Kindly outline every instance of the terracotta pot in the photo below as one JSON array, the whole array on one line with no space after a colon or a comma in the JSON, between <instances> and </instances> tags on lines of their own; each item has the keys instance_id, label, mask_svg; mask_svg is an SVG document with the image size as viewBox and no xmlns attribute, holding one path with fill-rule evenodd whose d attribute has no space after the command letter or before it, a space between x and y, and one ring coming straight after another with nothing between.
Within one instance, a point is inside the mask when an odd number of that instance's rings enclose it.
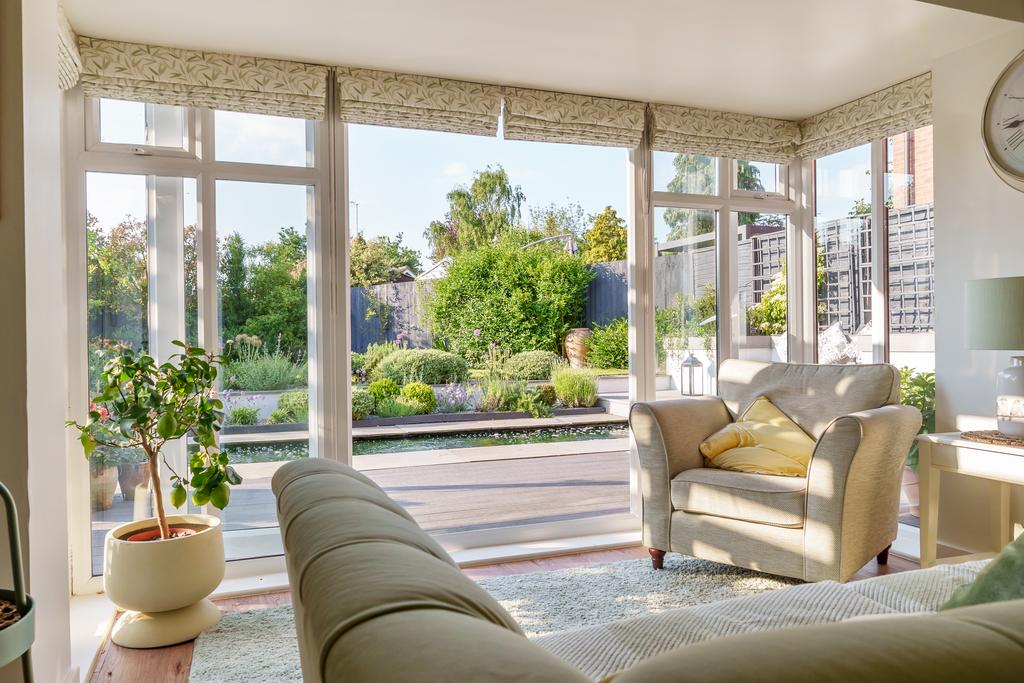
<instances>
[{"instance_id":1,"label":"terracotta pot","mask_svg":"<svg viewBox=\"0 0 1024 683\"><path fill-rule=\"evenodd\" d=\"M167 517L168 526L190 528L194 533L165 540L129 541L128 537L154 529L157 525L156 518L151 518L127 523L110 530L105 539L104 588L111 601L125 612L117 621L112 631L112 640L118 645L135 648L159 647L187 641L219 622L220 612L207 597L217 588L224 576L225 566L222 526L218 518L206 515L171 515Z\"/></svg>"},{"instance_id":2,"label":"terracotta pot","mask_svg":"<svg viewBox=\"0 0 1024 683\"><path fill-rule=\"evenodd\" d=\"M592 331L588 328L575 328L569 332L564 341L564 351L571 367L576 368L580 368L584 367L589 351L589 340L592 335Z\"/></svg>"},{"instance_id":3,"label":"terracotta pot","mask_svg":"<svg viewBox=\"0 0 1024 683\"><path fill-rule=\"evenodd\" d=\"M148 483L150 476L150 466L149 462L127 462L118 464L118 481L122 495L124 501L131 501L135 500L137 486L144 486Z\"/></svg>"},{"instance_id":4,"label":"terracotta pot","mask_svg":"<svg viewBox=\"0 0 1024 683\"><path fill-rule=\"evenodd\" d=\"M111 508L118 481L118 467L113 465L104 467L90 466L90 487L91 509L95 512L104 511Z\"/></svg>"}]
</instances>

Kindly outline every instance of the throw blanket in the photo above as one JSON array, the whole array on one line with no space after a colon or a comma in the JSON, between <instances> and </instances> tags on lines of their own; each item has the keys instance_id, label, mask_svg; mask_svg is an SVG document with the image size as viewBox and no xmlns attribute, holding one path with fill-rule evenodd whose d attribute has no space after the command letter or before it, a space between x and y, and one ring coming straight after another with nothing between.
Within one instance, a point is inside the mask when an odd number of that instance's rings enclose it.
<instances>
[{"instance_id":1,"label":"throw blanket","mask_svg":"<svg viewBox=\"0 0 1024 683\"><path fill-rule=\"evenodd\" d=\"M742 597L538 637L534 641L596 680L633 666L640 661L679 647L713 638L750 632L840 621L856 616L895 613L918 613L935 611L961 586L973 580L987 562L983 561L952 565L941 565L925 570L893 574L844 584L829 582L810 583L752 596Z\"/></svg>"}]
</instances>

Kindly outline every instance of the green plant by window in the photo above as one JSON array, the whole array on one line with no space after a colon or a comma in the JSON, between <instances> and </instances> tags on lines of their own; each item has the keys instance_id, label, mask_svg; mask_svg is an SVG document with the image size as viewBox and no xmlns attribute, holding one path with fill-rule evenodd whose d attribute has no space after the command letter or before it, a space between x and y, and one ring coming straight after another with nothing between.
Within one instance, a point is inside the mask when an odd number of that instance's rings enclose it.
<instances>
[{"instance_id":1,"label":"green plant by window","mask_svg":"<svg viewBox=\"0 0 1024 683\"><path fill-rule=\"evenodd\" d=\"M258 408L245 406L233 408L226 421L226 424L235 426L242 425L254 425L258 423L259 413Z\"/></svg>"},{"instance_id":2,"label":"green plant by window","mask_svg":"<svg viewBox=\"0 0 1024 683\"><path fill-rule=\"evenodd\" d=\"M272 411L268 418L267 423L270 424L283 424L294 423L296 420L290 415L288 411L278 408Z\"/></svg>"},{"instance_id":3,"label":"green plant by window","mask_svg":"<svg viewBox=\"0 0 1024 683\"><path fill-rule=\"evenodd\" d=\"M479 386L481 393L480 399L477 405L477 412L505 412L519 410L520 401L527 391L525 382L516 381L496 380L491 379L482 381Z\"/></svg>"},{"instance_id":4,"label":"green plant by window","mask_svg":"<svg viewBox=\"0 0 1024 683\"><path fill-rule=\"evenodd\" d=\"M368 374L373 372L381 360L392 353L403 348L395 342L369 343L366 351L363 355L364 360L363 364L363 368Z\"/></svg>"},{"instance_id":5,"label":"green plant by window","mask_svg":"<svg viewBox=\"0 0 1024 683\"><path fill-rule=\"evenodd\" d=\"M296 363L282 350L279 342L274 350L267 349L265 345L253 342L259 342L258 338L239 335L236 340L243 338L243 342L233 341L229 348L234 359L227 364L225 375L225 388L252 391L271 391L289 388L306 383L306 366L302 363Z\"/></svg>"},{"instance_id":6,"label":"green plant by window","mask_svg":"<svg viewBox=\"0 0 1024 683\"><path fill-rule=\"evenodd\" d=\"M553 373L552 382L559 400L567 407L593 407L597 402L598 397L596 380L584 372L570 368L560 368Z\"/></svg>"},{"instance_id":7,"label":"green plant by window","mask_svg":"<svg viewBox=\"0 0 1024 683\"><path fill-rule=\"evenodd\" d=\"M628 368L628 323L624 317L612 321L605 326L595 326L589 341L589 352L587 358L587 364L592 367L605 368Z\"/></svg>"},{"instance_id":8,"label":"green plant by window","mask_svg":"<svg viewBox=\"0 0 1024 683\"><path fill-rule=\"evenodd\" d=\"M426 384L419 382L414 382L406 385L401 389L400 398L411 403L416 403L422 406L424 413L430 413L435 412L437 405L437 399L434 391L432 387Z\"/></svg>"},{"instance_id":9,"label":"green plant by window","mask_svg":"<svg viewBox=\"0 0 1024 683\"><path fill-rule=\"evenodd\" d=\"M428 384L444 384L465 381L468 377L468 365L466 360L455 354L435 349L402 349L386 356L377 365L372 374L373 379L390 378L400 385L412 382L422 382Z\"/></svg>"},{"instance_id":10,"label":"green plant by window","mask_svg":"<svg viewBox=\"0 0 1024 683\"><path fill-rule=\"evenodd\" d=\"M553 413L551 404L547 403L538 391L531 389L524 392L517 401L516 410L530 413L532 417L539 418L550 417Z\"/></svg>"},{"instance_id":11,"label":"green plant by window","mask_svg":"<svg viewBox=\"0 0 1024 683\"><path fill-rule=\"evenodd\" d=\"M375 410L376 402L373 395L367 389L354 389L352 393L352 420L362 420L373 414Z\"/></svg>"},{"instance_id":12,"label":"green plant by window","mask_svg":"<svg viewBox=\"0 0 1024 683\"><path fill-rule=\"evenodd\" d=\"M554 368L564 363L560 355L550 351L534 350L521 352L512 356L505 362L503 372L508 379L519 380L549 380Z\"/></svg>"},{"instance_id":13,"label":"green plant by window","mask_svg":"<svg viewBox=\"0 0 1024 683\"><path fill-rule=\"evenodd\" d=\"M399 397L386 399L377 403L376 412L378 416L386 418L395 417L406 417L425 413L422 404L404 399Z\"/></svg>"},{"instance_id":14,"label":"green plant by window","mask_svg":"<svg viewBox=\"0 0 1024 683\"><path fill-rule=\"evenodd\" d=\"M908 367L901 367L900 372L900 387L901 403L917 408L922 413L922 425L920 434L934 433L936 428L935 397L935 374L931 372L918 371ZM918 445L916 441L912 444L907 460L907 465L916 470L919 456Z\"/></svg>"},{"instance_id":15,"label":"green plant by window","mask_svg":"<svg viewBox=\"0 0 1024 683\"><path fill-rule=\"evenodd\" d=\"M214 396L219 366L224 358L209 354L203 349L174 340L183 351L159 366L152 356L124 347L110 355L101 372L102 391L92 399L86 423L68 421L67 426L76 428L86 457L90 458L97 448L142 448L149 462L154 502L161 539L171 538L167 522L160 478L160 459L171 473L170 503L177 508L186 502L188 486L192 488L192 502L199 507L209 503L220 509L226 507L230 498L230 485L241 484L241 478L229 464L228 456L217 448L215 435L221 428L223 403ZM161 455L162 448L170 441L180 439L188 434L192 435L199 448L189 457L188 472L183 475L175 472Z\"/></svg>"},{"instance_id":16,"label":"green plant by window","mask_svg":"<svg viewBox=\"0 0 1024 683\"><path fill-rule=\"evenodd\" d=\"M351 370L355 372L365 369L366 359L365 355L357 352L352 352L350 356Z\"/></svg>"},{"instance_id":17,"label":"green plant by window","mask_svg":"<svg viewBox=\"0 0 1024 683\"><path fill-rule=\"evenodd\" d=\"M290 422L302 423L308 421L309 411L309 392L305 389L299 389L282 393L278 401L278 409L286 412L291 419Z\"/></svg>"},{"instance_id":18,"label":"green plant by window","mask_svg":"<svg viewBox=\"0 0 1024 683\"><path fill-rule=\"evenodd\" d=\"M397 397L400 391L399 385L395 380L388 378L373 381L368 387L369 392L378 403Z\"/></svg>"}]
</instances>

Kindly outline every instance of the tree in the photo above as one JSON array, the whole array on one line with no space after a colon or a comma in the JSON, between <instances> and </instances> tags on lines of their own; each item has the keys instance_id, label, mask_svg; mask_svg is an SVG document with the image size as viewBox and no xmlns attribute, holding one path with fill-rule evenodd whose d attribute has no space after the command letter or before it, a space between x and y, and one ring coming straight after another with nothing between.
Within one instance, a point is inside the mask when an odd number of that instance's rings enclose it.
<instances>
[{"instance_id":1,"label":"tree","mask_svg":"<svg viewBox=\"0 0 1024 683\"><path fill-rule=\"evenodd\" d=\"M853 217L866 216L871 214L872 210L871 203L863 198L855 200L853 208L849 212L848 216Z\"/></svg>"},{"instance_id":2,"label":"tree","mask_svg":"<svg viewBox=\"0 0 1024 683\"><path fill-rule=\"evenodd\" d=\"M250 250L250 256L248 296L251 302L250 312L240 331L246 334L258 336L267 344L274 345L297 361L306 353L308 332L306 257L306 236L291 226L279 230L278 239L256 246Z\"/></svg>"},{"instance_id":3,"label":"tree","mask_svg":"<svg viewBox=\"0 0 1024 683\"><path fill-rule=\"evenodd\" d=\"M126 341L136 348L141 348L148 340L147 310L148 298L148 277L147 260L148 244L146 222L127 216L117 225L109 229L100 228L96 217L88 213L86 222L88 309L89 333L92 338L98 336Z\"/></svg>"},{"instance_id":4,"label":"tree","mask_svg":"<svg viewBox=\"0 0 1024 683\"><path fill-rule=\"evenodd\" d=\"M241 234L236 231L227 235L220 247L218 275L218 286L220 297L220 308L221 326L224 339L230 339L242 332L245 324L252 312L252 301L249 297L247 263L247 249Z\"/></svg>"},{"instance_id":5,"label":"tree","mask_svg":"<svg viewBox=\"0 0 1024 683\"><path fill-rule=\"evenodd\" d=\"M350 239L350 278L352 286L365 287L396 281L406 270L416 273L420 270L420 258L418 252L402 244L403 235L399 233L395 239L383 236L367 240L361 233Z\"/></svg>"},{"instance_id":6,"label":"tree","mask_svg":"<svg viewBox=\"0 0 1024 683\"><path fill-rule=\"evenodd\" d=\"M592 226L584 235L585 245L583 256L584 261L589 264L626 259L627 249L627 233L625 221L617 215L616 211L611 206L607 206L603 212L594 216Z\"/></svg>"},{"instance_id":7,"label":"tree","mask_svg":"<svg viewBox=\"0 0 1024 683\"><path fill-rule=\"evenodd\" d=\"M668 192L704 195L717 194L717 162L714 157L692 154L677 154L672 161L676 173L667 186ZM677 240L713 232L715 227L714 215L712 211L676 208L665 210L664 218L670 229L667 239ZM737 164L737 189L765 192L760 177L760 169L749 161L739 160ZM738 217L739 224L778 224L781 219L750 212L739 212Z\"/></svg>"},{"instance_id":8,"label":"tree","mask_svg":"<svg viewBox=\"0 0 1024 683\"><path fill-rule=\"evenodd\" d=\"M519 186L512 186L504 169L500 165L493 169L489 166L484 170L476 173L470 187L457 187L447 194L449 208L443 221L432 221L425 234L431 246L433 259L437 261L450 255L491 245L502 235L519 224L521 217L521 207L526 198Z\"/></svg>"},{"instance_id":9,"label":"tree","mask_svg":"<svg viewBox=\"0 0 1024 683\"><path fill-rule=\"evenodd\" d=\"M530 228L545 237L550 237L567 234L571 234L577 238L582 236L586 222L584 210L578 202L574 203L570 202L563 207L553 203L545 207L536 208L530 207Z\"/></svg>"}]
</instances>

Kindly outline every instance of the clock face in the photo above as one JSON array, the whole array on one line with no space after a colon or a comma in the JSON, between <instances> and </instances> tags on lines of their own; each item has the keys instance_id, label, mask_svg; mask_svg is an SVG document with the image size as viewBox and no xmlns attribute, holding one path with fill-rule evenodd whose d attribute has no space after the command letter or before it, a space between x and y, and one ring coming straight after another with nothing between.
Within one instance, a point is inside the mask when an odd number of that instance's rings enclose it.
<instances>
[{"instance_id":1,"label":"clock face","mask_svg":"<svg viewBox=\"0 0 1024 683\"><path fill-rule=\"evenodd\" d=\"M986 107L984 124L984 136L989 156L997 171L1004 171L999 174L1008 180L1003 173L1007 173L1018 179L1024 180L1024 52L1007 67L993 88Z\"/></svg>"}]
</instances>

